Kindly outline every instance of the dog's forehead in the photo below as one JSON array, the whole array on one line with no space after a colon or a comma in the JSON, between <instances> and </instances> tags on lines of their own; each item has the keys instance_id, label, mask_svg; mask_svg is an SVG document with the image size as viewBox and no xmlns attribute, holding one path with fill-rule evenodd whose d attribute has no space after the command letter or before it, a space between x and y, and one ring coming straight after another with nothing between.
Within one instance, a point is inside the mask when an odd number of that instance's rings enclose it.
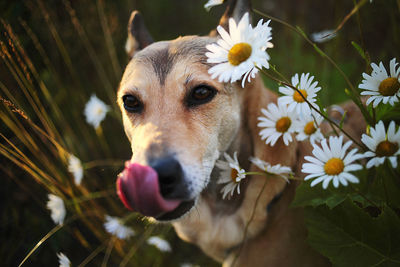
<instances>
[{"instance_id":1,"label":"dog's forehead","mask_svg":"<svg viewBox=\"0 0 400 267\"><path fill-rule=\"evenodd\" d=\"M206 52L208 51L206 45L216 41L215 39L210 37L187 36L185 37L180 37L171 41L163 41L154 43L148 46L144 49L135 54L129 63L122 78L121 84L124 84L129 81L131 74L138 65L143 67L150 68L157 76L160 84L164 85L166 78L174 66L183 60L190 59L191 62L198 63L210 66L207 62Z\"/></svg>"}]
</instances>

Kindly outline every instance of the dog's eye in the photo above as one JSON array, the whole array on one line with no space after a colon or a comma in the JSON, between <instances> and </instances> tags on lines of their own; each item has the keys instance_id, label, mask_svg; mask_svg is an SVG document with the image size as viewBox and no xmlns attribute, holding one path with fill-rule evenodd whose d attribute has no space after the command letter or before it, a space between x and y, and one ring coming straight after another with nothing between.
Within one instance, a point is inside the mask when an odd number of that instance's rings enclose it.
<instances>
[{"instance_id":1,"label":"dog's eye","mask_svg":"<svg viewBox=\"0 0 400 267\"><path fill-rule=\"evenodd\" d=\"M209 86L204 85L200 85L192 89L186 98L186 104L190 107L199 105L204 104L212 100L216 94L217 90Z\"/></svg>"},{"instance_id":2,"label":"dog's eye","mask_svg":"<svg viewBox=\"0 0 400 267\"><path fill-rule=\"evenodd\" d=\"M124 95L123 98L124 107L128 112L135 113L140 113L143 109L143 105L141 101L135 96L131 95Z\"/></svg>"}]
</instances>

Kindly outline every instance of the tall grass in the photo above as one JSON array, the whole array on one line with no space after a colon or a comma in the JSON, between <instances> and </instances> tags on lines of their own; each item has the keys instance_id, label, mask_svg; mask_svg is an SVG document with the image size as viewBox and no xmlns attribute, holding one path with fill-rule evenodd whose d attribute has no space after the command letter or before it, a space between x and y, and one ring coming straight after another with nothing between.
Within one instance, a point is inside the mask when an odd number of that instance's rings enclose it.
<instances>
[{"instance_id":1,"label":"tall grass","mask_svg":"<svg viewBox=\"0 0 400 267\"><path fill-rule=\"evenodd\" d=\"M48 229L34 229L36 240L28 239L21 249L16 249L13 257L5 257L7 264L47 264L56 265L57 260L56 253L62 251L71 258L73 265L83 266L87 265L106 266L110 263L122 265L151 265L158 266L165 262L175 267L180 260L168 254L164 256L156 250L148 247L145 242L151 233L177 240L169 226L154 224L137 216L129 216L127 223L138 235L127 241L117 239L106 232L103 225L105 214L122 217L127 216L127 211L116 197L115 188L115 178L130 155L129 144L124 135L115 95L123 68L117 55L104 1L98 0L92 6L97 17L96 40L88 34L71 2L62 0L62 7L51 10L54 5L39 0L24 3L26 9L39 16L41 28L20 17L13 26L2 18L1 25L0 54L6 73L0 82L0 116L2 123L0 137L0 152L2 157L22 169L22 173L11 166L12 170L2 168L8 177L27 191L38 189L36 199L44 213L40 217ZM96 130L84 120L83 109L91 94L95 94L112 107L101 127ZM64 225L51 226L49 211L45 211L46 192L60 196L66 204L67 216ZM70 154L75 155L83 161L84 177L81 185L76 185L68 171L68 158ZM56 12L60 12L68 22L59 23ZM8 253L7 245L2 245L1 252L4 256ZM4 221L3 227L8 228L13 222ZM121 35L125 35L125 24L122 28ZM23 218L29 222L37 219ZM172 247L184 246L182 242ZM14 203L8 199L7 205ZM66 34L64 29L71 28ZM22 234L29 236L29 231ZM13 207L17 210L23 207Z\"/></svg>"}]
</instances>

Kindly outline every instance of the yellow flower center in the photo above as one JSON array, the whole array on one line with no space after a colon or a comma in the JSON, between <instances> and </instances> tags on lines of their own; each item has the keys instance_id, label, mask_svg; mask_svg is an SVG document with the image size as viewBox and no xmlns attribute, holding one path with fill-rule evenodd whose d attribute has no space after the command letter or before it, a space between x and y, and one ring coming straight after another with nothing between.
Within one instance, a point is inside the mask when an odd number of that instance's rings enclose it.
<instances>
[{"instance_id":1,"label":"yellow flower center","mask_svg":"<svg viewBox=\"0 0 400 267\"><path fill-rule=\"evenodd\" d=\"M400 84L397 78L389 77L382 81L379 86L379 91L381 95L386 96L392 96L396 94L400 88Z\"/></svg>"},{"instance_id":2,"label":"yellow flower center","mask_svg":"<svg viewBox=\"0 0 400 267\"><path fill-rule=\"evenodd\" d=\"M311 121L307 123L304 128L304 133L307 135L311 135L316 132L317 129L316 128L314 125L314 123L315 122Z\"/></svg>"},{"instance_id":3,"label":"yellow flower center","mask_svg":"<svg viewBox=\"0 0 400 267\"><path fill-rule=\"evenodd\" d=\"M376 149L376 155L379 157L384 157L384 156L388 157L394 155L399 148L399 144L397 143L393 143L389 141L386 140L379 143Z\"/></svg>"},{"instance_id":4,"label":"yellow flower center","mask_svg":"<svg viewBox=\"0 0 400 267\"><path fill-rule=\"evenodd\" d=\"M250 56L252 52L252 47L247 43L236 43L229 51L228 56L228 60L232 65L236 66L247 60Z\"/></svg>"},{"instance_id":5,"label":"yellow flower center","mask_svg":"<svg viewBox=\"0 0 400 267\"><path fill-rule=\"evenodd\" d=\"M97 107L95 111L96 116L97 115L101 115L103 113L103 109L101 107Z\"/></svg>"},{"instance_id":6,"label":"yellow flower center","mask_svg":"<svg viewBox=\"0 0 400 267\"><path fill-rule=\"evenodd\" d=\"M299 103L303 103L305 101L298 91L295 91L293 95L293 99L297 102ZM306 90L302 89L299 89L299 90L304 97L304 98L308 98L306 97L308 96Z\"/></svg>"},{"instance_id":7,"label":"yellow flower center","mask_svg":"<svg viewBox=\"0 0 400 267\"><path fill-rule=\"evenodd\" d=\"M344 169L344 164L342 160L338 158L331 158L325 163L324 168L325 173L329 175L337 175L341 173Z\"/></svg>"},{"instance_id":8,"label":"yellow flower center","mask_svg":"<svg viewBox=\"0 0 400 267\"><path fill-rule=\"evenodd\" d=\"M291 121L289 117L281 117L276 123L276 130L279 132L283 133L287 131L291 125Z\"/></svg>"},{"instance_id":9,"label":"yellow flower center","mask_svg":"<svg viewBox=\"0 0 400 267\"><path fill-rule=\"evenodd\" d=\"M236 169L232 168L231 171L230 175L233 182L236 183L237 183L236 179L238 176L238 171Z\"/></svg>"}]
</instances>

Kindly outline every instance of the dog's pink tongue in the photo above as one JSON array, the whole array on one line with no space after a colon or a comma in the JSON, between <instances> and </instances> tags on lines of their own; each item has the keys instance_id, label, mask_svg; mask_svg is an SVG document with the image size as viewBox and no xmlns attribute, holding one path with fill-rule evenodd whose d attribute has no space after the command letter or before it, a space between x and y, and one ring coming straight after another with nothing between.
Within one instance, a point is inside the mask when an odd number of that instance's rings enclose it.
<instances>
[{"instance_id":1,"label":"dog's pink tongue","mask_svg":"<svg viewBox=\"0 0 400 267\"><path fill-rule=\"evenodd\" d=\"M124 170L119 176L117 180L117 193L122 202L128 209L139 212L146 216L157 217L167 212L174 210L181 202L177 200L167 200L163 198L160 192L158 177L157 172L151 167L133 163L127 162Z\"/></svg>"}]
</instances>

